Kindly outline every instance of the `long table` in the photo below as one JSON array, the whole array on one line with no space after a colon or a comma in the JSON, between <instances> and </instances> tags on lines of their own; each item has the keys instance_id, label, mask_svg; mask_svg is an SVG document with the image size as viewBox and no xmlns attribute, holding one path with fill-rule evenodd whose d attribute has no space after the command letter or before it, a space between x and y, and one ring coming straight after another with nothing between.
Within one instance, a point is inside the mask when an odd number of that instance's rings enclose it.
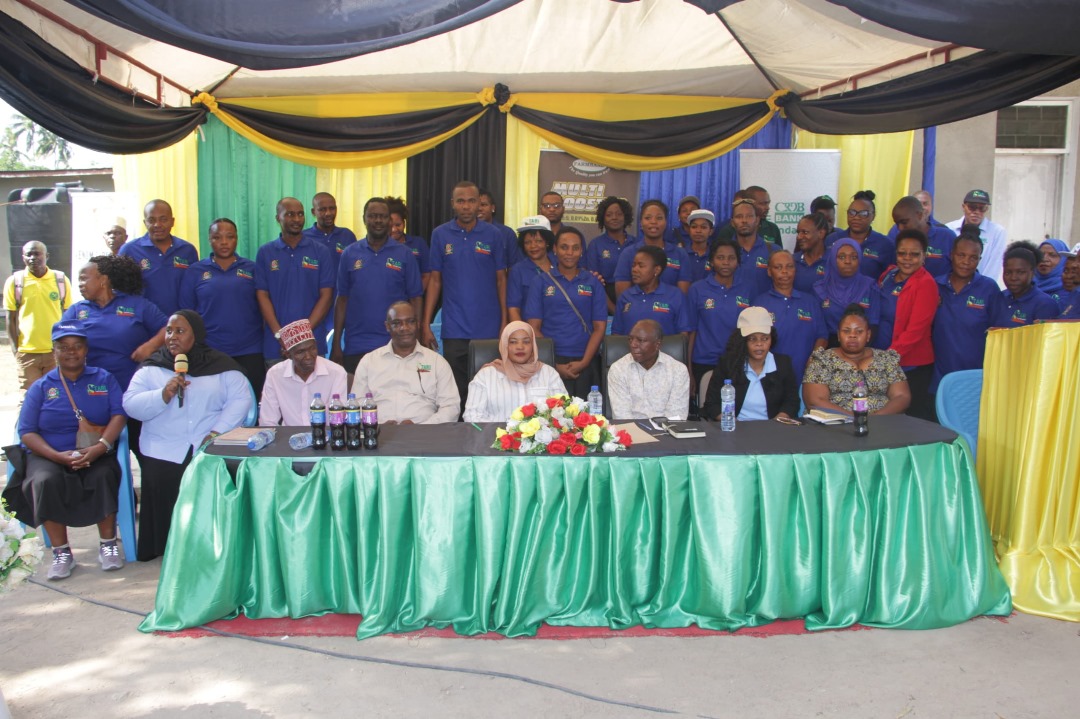
<instances>
[{"instance_id":1,"label":"long table","mask_svg":"<svg viewBox=\"0 0 1080 719\"><path fill-rule=\"evenodd\" d=\"M1011 610L1010 593L995 562L970 454L954 433L933 424L902 416L873 418L869 438L854 438L848 426L787 426L774 422L741 423L733 434L705 422L707 437L636 445L625 452L574 457L509 455L490 449L496 425L384 426L379 451L353 455L288 449L286 427L273 445L254 457L244 448L211 447L193 460L182 482L152 614L140 625L142 631L177 630L242 613L251 618L300 617L331 612L363 614L357 638L448 625L461 634L533 635L541 624L583 626L700 627L725 631L803 616L808 629L838 628L854 624L914 629L949 626L981 614L1007 615Z\"/></svg>"}]
</instances>

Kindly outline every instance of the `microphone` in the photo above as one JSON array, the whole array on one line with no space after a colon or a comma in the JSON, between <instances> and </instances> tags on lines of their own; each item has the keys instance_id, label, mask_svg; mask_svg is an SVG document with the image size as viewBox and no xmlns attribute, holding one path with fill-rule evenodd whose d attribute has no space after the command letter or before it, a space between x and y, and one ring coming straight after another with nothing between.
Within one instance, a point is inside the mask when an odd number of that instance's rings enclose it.
<instances>
[{"instance_id":1,"label":"microphone","mask_svg":"<svg viewBox=\"0 0 1080 719\"><path fill-rule=\"evenodd\" d=\"M181 380L188 371L189 365L187 355L183 353L176 355L174 359L174 371L181 375ZM178 401L178 405L181 409L184 404L184 387L182 382L177 392Z\"/></svg>"}]
</instances>

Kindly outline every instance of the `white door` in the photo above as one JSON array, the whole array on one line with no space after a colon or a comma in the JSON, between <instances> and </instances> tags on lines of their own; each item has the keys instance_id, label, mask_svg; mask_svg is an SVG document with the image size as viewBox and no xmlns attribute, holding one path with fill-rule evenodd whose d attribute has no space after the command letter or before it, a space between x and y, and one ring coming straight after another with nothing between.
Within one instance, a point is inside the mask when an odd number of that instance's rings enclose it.
<instances>
[{"instance_id":1,"label":"white door","mask_svg":"<svg viewBox=\"0 0 1080 719\"><path fill-rule=\"evenodd\" d=\"M991 219L1005 227L1009 241L1020 240L1030 240L1038 244L1047 237L1057 237L1061 186L1062 155L1058 154L1028 154L1008 152L997 152L995 160L994 191L992 197Z\"/></svg>"}]
</instances>

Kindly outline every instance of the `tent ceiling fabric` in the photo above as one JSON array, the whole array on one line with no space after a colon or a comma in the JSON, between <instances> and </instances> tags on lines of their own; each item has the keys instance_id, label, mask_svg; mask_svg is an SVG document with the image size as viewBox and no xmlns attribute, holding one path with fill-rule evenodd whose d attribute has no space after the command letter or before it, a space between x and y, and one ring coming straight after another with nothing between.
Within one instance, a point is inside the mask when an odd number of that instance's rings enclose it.
<instances>
[{"instance_id":1,"label":"tent ceiling fabric","mask_svg":"<svg viewBox=\"0 0 1080 719\"><path fill-rule=\"evenodd\" d=\"M744 0L732 3L693 0L703 7L722 7L723 18L739 37L737 42L719 18L684 0L645 0L623 3L606 0L521 0L492 15L438 35L375 53L312 66L259 71L166 44L156 34L143 35L97 17L64 0L34 0L37 4L193 92L213 88L217 98L343 93L445 91L474 92L501 82L517 92L641 93L766 98L774 88L747 54L748 50L779 86L801 94L945 46L946 42L922 39L864 19L844 7L822 0ZM58 43L59 29L16 0L0 0L0 8L44 36L93 72L93 51L79 37ZM188 0L183 7L257 7L250 14L266 16L259 2ZM941 57L904 65L869 81L880 82L943 62ZM152 81L133 72L118 78L122 85ZM119 7L153 7L145 0L107 3ZM492 8L492 4L475 1L466 5ZM165 7L174 3L157 0L153 5ZM153 87L137 88L152 95Z\"/></svg>"}]
</instances>

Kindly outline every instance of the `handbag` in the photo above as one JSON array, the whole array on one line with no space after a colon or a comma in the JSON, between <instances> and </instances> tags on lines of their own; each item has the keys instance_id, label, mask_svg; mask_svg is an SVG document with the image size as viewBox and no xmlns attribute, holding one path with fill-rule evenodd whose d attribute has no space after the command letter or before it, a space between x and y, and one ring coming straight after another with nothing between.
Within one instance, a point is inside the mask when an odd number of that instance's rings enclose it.
<instances>
[{"instance_id":1,"label":"handbag","mask_svg":"<svg viewBox=\"0 0 1080 719\"><path fill-rule=\"evenodd\" d=\"M76 439L76 449L82 449L90 447L100 442L104 435L105 425L98 425L88 421L76 404L64 377L62 373L59 373L63 385L68 398L78 422L78 429Z\"/></svg>"}]
</instances>

